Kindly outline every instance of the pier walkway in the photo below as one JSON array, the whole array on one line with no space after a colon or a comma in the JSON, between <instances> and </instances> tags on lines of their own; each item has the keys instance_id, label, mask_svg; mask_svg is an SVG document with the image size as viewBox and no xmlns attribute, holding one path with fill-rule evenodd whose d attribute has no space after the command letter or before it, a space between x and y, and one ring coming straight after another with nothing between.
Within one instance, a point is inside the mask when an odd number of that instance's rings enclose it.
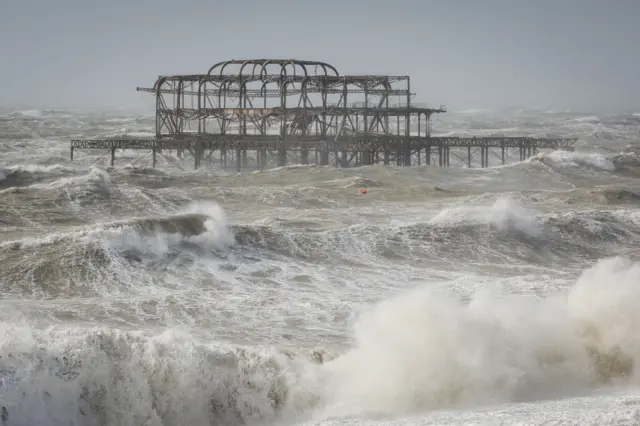
<instances>
[{"instance_id":1,"label":"pier walkway","mask_svg":"<svg viewBox=\"0 0 640 426\"><path fill-rule=\"evenodd\" d=\"M332 159L338 167L346 167L381 163L387 165L394 163L400 166L435 164L441 167L451 166L452 148L456 151L454 156L462 166L473 167L473 160L480 154L480 167L490 167L490 154L493 150L499 164L507 164L509 151L517 150L519 162L535 155L540 149L572 151L577 138L483 137L460 137L414 136L369 136L365 139L351 136L341 136L322 141L315 136L287 136L285 140L276 135L226 135L213 137L194 137L179 139L88 139L71 141L71 160L76 150L111 150L110 165L115 164L117 150L146 150L152 152L152 166L156 166L158 152L175 150L180 156L186 151L193 155L195 168L199 167L204 158L211 160L213 153L218 152L220 160L225 167L228 153L236 153L235 168L239 171L247 167L247 152L254 152L258 168L263 169L271 155L278 166L285 166L290 153L298 153L300 157L298 163L310 164L309 154L314 154L316 164L329 165Z\"/></svg>"}]
</instances>

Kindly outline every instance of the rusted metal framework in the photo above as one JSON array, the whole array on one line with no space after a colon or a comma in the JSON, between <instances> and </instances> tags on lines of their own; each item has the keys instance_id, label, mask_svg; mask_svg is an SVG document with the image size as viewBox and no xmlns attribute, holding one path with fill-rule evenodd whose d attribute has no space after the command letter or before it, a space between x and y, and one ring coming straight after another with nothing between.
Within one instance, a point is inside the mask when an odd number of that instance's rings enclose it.
<instances>
[{"instance_id":1,"label":"rusted metal framework","mask_svg":"<svg viewBox=\"0 0 640 426\"><path fill-rule=\"evenodd\" d=\"M205 74L160 76L151 88L137 88L137 90L154 94L156 101L155 139L144 141L72 141L71 151L82 148L110 148L113 164L116 149L152 149L154 167L156 152L175 148L180 156L186 150L193 154L196 169L202 160L218 152L222 165L227 167L228 153L235 153L234 163L237 170L249 167L261 169L271 162L277 166L285 166L292 157L295 163L310 164L309 154L314 152L316 164L344 167L377 163L404 165L420 164L423 151L427 165L437 157L439 166L449 166L450 148L467 148L470 168L472 148L481 150L482 167L488 166L488 149L502 147L502 163L510 147L520 149L520 157L533 154L540 147L569 149L575 140L516 138L434 138L431 134L431 115L446 112L445 107L430 108L426 105L413 103L409 76L367 75L340 75L336 68L324 62L292 60L255 59L223 61L211 66ZM247 152L256 152L251 166Z\"/></svg>"},{"instance_id":2,"label":"rusted metal framework","mask_svg":"<svg viewBox=\"0 0 640 426\"><path fill-rule=\"evenodd\" d=\"M300 161L307 164L310 150L319 153L319 164L329 164L331 156L343 168L352 163L357 155L359 164L372 164L374 151L386 151L386 162L390 161L392 153L398 154L397 143L398 137L403 137L407 149L401 151L401 163L410 165L409 143L412 136L424 138L430 135L430 118L433 113L444 112L444 107L432 108L411 103L410 80L409 76L340 75L335 67L327 63L311 61L256 59L219 62L211 67L206 74L166 76L160 77L152 88L138 88L138 91L154 92L156 99L156 139L218 141L223 162L229 149L236 151L237 156L236 167L247 163L246 150L257 150L258 166L263 168L269 153L274 154L278 166L287 164L287 151L300 151ZM228 136L242 136L233 143L228 143Z\"/></svg>"}]
</instances>

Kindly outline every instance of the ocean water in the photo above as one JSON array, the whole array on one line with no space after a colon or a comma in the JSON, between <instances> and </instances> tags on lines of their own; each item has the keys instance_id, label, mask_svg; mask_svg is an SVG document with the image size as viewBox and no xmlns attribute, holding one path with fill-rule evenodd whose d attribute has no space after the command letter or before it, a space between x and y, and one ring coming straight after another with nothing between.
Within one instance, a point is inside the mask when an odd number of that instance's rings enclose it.
<instances>
[{"instance_id":1,"label":"ocean water","mask_svg":"<svg viewBox=\"0 0 640 426\"><path fill-rule=\"evenodd\" d=\"M0 116L0 425L414 425L640 425L640 114L606 115L521 110L504 113L473 111L442 114L434 122L434 133L452 135L580 136L575 153L546 151L524 161L489 168L385 167L380 165L348 169L297 165L240 174L208 164L194 173L190 156L158 155L158 169L150 169L150 156L138 151L119 152L113 169L103 152L80 150L70 162L68 139L83 137L144 136L153 129L153 116L56 110L6 111Z\"/></svg>"}]
</instances>

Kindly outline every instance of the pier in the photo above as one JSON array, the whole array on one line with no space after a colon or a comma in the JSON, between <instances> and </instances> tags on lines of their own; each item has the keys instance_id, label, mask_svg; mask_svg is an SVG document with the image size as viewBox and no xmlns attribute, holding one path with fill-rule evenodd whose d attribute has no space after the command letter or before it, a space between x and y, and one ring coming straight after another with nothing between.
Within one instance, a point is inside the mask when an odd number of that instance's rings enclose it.
<instances>
[{"instance_id":1,"label":"pier","mask_svg":"<svg viewBox=\"0 0 640 426\"><path fill-rule=\"evenodd\" d=\"M117 150L145 150L152 155L152 166L157 166L157 153L175 151L179 158L188 152L193 158L195 168L218 161L221 167L235 166L236 171L284 166L288 164L315 164L348 167L378 164L405 166L429 164L450 168L452 158L455 165L466 167L488 167L492 164L508 164L516 153L519 162L534 155L541 149L572 150L576 138L568 139L516 137L444 137L432 135L431 115L447 112L443 105L435 108L413 102L409 76L367 75L340 75L335 67L326 63L311 61L258 59L254 60L231 60L215 64L204 74L160 76L151 88L136 88L141 92L152 93L156 103L155 139L92 139L71 141L71 160L76 151L88 149L103 150L110 153L110 165L115 165Z\"/></svg>"}]
</instances>

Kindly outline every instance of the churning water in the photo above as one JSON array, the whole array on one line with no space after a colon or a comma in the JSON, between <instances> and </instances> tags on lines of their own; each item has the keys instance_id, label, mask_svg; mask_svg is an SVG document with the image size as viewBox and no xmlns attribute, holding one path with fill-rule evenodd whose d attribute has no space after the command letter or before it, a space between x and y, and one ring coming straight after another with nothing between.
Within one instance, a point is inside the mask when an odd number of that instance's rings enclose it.
<instances>
[{"instance_id":1,"label":"churning water","mask_svg":"<svg viewBox=\"0 0 640 426\"><path fill-rule=\"evenodd\" d=\"M298 165L241 175L209 167L193 172L190 160L165 154L154 171L141 151L120 153L115 168L108 168L102 152L78 152L75 162L68 161L68 140L73 137L139 135L151 129L153 117L50 111L8 112L0 116L0 393L3 425L95 425L388 424L639 424L640 409L640 115L590 116L524 111L503 115L449 114L434 126L443 134L581 135L574 153L546 152L523 162L485 169L374 166L350 169Z\"/></svg>"}]
</instances>

